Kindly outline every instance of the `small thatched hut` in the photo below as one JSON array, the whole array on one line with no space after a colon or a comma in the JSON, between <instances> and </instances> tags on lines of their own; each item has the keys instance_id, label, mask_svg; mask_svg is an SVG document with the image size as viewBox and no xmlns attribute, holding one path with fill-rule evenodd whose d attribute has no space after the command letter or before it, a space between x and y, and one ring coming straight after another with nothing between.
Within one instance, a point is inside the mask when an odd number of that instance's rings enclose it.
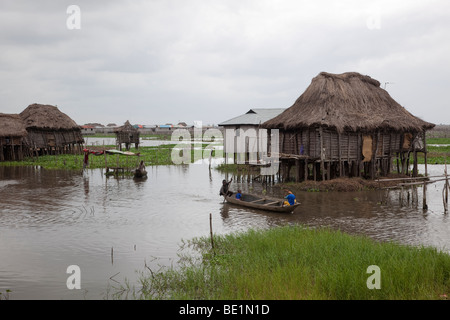
<instances>
[{"instance_id":1,"label":"small thatched hut","mask_svg":"<svg viewBox=\"0 0 450 320\"><path fill-rule=\"evenodd\" d=\"M27 140L29 146L35 151L41 154L46 153L58 154L61 153L81 153L84 140L81 133L81 128L68 116L59 110L56 106L37 104L32 104L20 113L28 133Z\"/></svg>"},{"instance_id":2,"label":"small thatched hut","mask_svg":"<svg viewBox=\"0 0 450 320\"><path fill-rule=\"evenodd\" d=\"M16 114L8 114L0 113L0 161L11 161L22 160L27 150L25 143L26 143L25 139L27 134L24 124L20 116Z\"/></svg>"},{"instance_id":3,"label":"small thatched hut","mask_svg":"<svg viewBox=\"0 0 450 320\"><path fill-rule=\"evenodd\" d=\"M127 120L123 126L119 127L116 129L114 131L116 135L116 145L118 146L119 150L122 150L122 144L126 144L125 145L126 150L129 150L131 144L133 143L135 144L135 148L138 149L139 144L140 140L140 133L138 129L132 126L128 120Z\"/></svg>"},{"instance_id":4,"label":"small thatched hut","mask_svg":"<svg viewBox=\"0 0 450 320\"><path fill-rule=\"evenodd\" d=\"M282 162L285 166L284 175L289 176L290 166L295 163L297 170L296 180L306 180L311 175L316 179L322 176L323 180L341 176L364 176L373 178L379 174L386 175L391 171L394 159L396 159L398 172L407 173L411 152L416 158L417 152L424 152L426 156L425 131L433 128L434 124L426 122L414 116L398 103L380 86L380 82L370 77L354 72L339 74L322 73L312 79L311 84L292 106L276 117L264 123L263 128L280 130L279 148ZM417 174L417 161L414 161L414 174Z\"/></svg>"}]
</instances>

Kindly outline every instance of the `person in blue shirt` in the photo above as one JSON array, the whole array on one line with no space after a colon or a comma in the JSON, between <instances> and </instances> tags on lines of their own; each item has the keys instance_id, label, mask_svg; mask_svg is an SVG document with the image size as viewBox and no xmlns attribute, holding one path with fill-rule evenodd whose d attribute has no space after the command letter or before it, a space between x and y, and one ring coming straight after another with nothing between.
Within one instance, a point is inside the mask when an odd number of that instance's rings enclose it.
<instances>
[{"instance_id":1,"label":"person in blue shirt","mask_svg":"<svg viewBox=\"0 0 450 320\"><path fill-rule=\"evenodd\" d=\"M236 194L236 198L237 200L241 200L242 198L242 194L240 189L239 188Z\"/></svg>"},{"instance_id":2,"label":"person in blue shirt","mask_svg":"<svg viewBox=\"0 0 450 320\"><path fill-rule=\"evenodd\" d=\"M296 202L296 198L294 194L289 190L286 190L287 194L285 197L285 199L288 201L285 201L285 205L294 205Z\"/></svg>"}]
</instances>

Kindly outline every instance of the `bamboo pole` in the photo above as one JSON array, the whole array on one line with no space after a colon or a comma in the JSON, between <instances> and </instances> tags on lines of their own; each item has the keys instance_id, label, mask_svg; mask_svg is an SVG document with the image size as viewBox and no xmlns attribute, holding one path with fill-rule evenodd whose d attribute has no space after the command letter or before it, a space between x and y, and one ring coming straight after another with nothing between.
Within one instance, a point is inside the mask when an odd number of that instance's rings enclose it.
<instances>
[{"instance_id":1,"label":"bamboo pole","mask_svg":"<svg viewBox=\"0 0 450 320\"><path fill-rule=\"evenodd\" d=\"M404 183L398 185L402 186L411 186L425 184L429 184L441 181L446 181L446 178L444 178L440 179L431 181L424 181L418 182Z\"/></svg>"},{"instance_id":2,"label":"bamboo pole","mask_svg":"<svg viewBox=\"0 0 450 320\"><path fill-rule=\"evenodd\" d=\"M411 180L424 180L432 178L442 178L446 176L444 175L439 175L441 176L437 176L419 177L412 177L398 178L380 179L375 179L374 181L380 182L389 181L394 181Z\"/></svg>"}]
</instances>

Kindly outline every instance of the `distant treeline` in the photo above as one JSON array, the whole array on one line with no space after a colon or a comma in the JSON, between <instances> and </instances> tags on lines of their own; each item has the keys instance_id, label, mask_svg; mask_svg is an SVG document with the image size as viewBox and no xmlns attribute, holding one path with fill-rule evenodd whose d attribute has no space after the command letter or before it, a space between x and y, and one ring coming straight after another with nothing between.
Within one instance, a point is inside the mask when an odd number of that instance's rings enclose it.
<instances>
[{"instance_id":1,"label":"distant treeline","mask_svg":"<svg viewBox=\"0 0 450 320\"><path fill-rule=\"evenodd\" d=\"M431 130L427 131L427 138L450 138L450 125L437 125Z\"/></svg>"}]
</instances>

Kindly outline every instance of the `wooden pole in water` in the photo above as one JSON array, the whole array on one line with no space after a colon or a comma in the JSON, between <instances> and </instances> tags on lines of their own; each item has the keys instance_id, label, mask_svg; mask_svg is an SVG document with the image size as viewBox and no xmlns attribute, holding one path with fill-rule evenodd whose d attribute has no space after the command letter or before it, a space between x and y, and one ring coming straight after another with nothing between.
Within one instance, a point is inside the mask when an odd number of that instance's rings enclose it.
<instances>
[{"instance_id":1,"label":"wooden pole in water","mask_svg":"<svg viewBox=\"0 0 450 320\"><path fill-rule=\"evenodd\" d=\"M428 209L426 195L426 186L427 184L424 180L423 189L423 210L426 211Z\"/></svg>"},{"instance_id":2,"label":"wooden pole in water","mask_svg":"<svg viewBox=\"0 0 450 320\"><path fill-rule=\"evenodd\" d=\"M210 151L209 160L209 171L211 171L212 154L213 150L211 147Z\"/></svg>"},{"instance_id":3,"label":"wooden pole in water","mask_svg":"<svg viewBox=\"0 0 450 320\"><path fill-rule=\"evenodd\" d=\"M427 149L426 138L426 134L424 130L423 135L423 141L424 145L423 149L425 166L425 176L428 176L427 163Z\"/></svg>"},{"instance_id":4,"label":"wooden pole in water","mask_svg":"<svg viewBox=\"0 0 450 320\"><path fill-rule=\"evenodd\" d=\"M448 193L449 185L447 171L447 164L445 159L445 168L444 170L445 180L443 194L444 209L444 213L447 213L448 211Z\"/></svg>"},{"instance_id":5,"label":"wooden pole in water","mask_svg":"<svg viewBox=\"0 0 450 320\"><path fill-rule=\"evenodd\" d=\"M105 147L105 143L103 139L103 151L104 155L105 167L105 171L107 167L107 157Z\"/></svg>"},{"instance_id":6,"label":"wooden pole in water","mask_svg":"<svg viewBox=\"0 0 450 320\"><path fill-rule=\"evenodd\" d=\"M212 223L212 215L211 212L209 217L210 221L210 230L211 244L213 252L215 255L215 251L213 238Z\"/></svg>"}]
</instances>

